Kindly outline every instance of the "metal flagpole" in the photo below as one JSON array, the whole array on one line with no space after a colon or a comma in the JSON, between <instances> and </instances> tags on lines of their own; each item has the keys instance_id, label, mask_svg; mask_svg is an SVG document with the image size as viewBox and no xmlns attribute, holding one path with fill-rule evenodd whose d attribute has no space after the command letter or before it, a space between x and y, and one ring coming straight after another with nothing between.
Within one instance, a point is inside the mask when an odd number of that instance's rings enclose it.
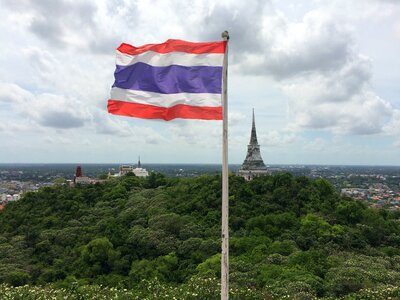
<instances>
[{"instance_id":1,"label":"metal flagpole","mask_svg":"<svg viewBox=\"0 0 400 300\"><path fill-rule=\"evenodd\" d=\"M222 186L222 221L221 236L222 242L221 265L221 300L229 300L229 225L228 221L229 211L229 203L228 194L229 190L228 185L228 117L227 94L227 80L228 58L228 48L229 34L227 30L222 33L222 37L227 43L224 57L223 68L223 91L222 95L223 117L223 143Z\"/></svg>"}]
</instances>

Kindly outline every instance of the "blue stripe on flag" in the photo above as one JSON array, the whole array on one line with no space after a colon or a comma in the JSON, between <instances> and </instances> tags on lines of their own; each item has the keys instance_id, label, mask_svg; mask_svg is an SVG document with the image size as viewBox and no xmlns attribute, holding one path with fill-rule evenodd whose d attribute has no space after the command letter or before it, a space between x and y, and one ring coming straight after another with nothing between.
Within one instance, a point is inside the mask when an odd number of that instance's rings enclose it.
<instances>
[{"instance_id":1,"label":"blue stripe on flag","mask_svg":"<svg viewBox=\"0 0 400 300\"><path fill-rule=\"evenodd\" d=\"M114 75L115 79L113 86L124 89L138 90L165 94L184 93L204 93L221 94L222 72L222 67L210 66L196 66L192 67L173 65L166 67L156 67L140 62L135 64L127 66L121 66L117 65Z\"/></svg>"}]
</instances>

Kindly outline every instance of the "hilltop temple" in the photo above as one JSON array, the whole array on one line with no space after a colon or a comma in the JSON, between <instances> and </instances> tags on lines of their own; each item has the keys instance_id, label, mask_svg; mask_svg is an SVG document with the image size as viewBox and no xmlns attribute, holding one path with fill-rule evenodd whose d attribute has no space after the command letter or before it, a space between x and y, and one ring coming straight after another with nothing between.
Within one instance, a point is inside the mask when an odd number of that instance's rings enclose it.
<instances>
[{"instance_id":1,"label":"hilltop temple","mask_svg":"<svg viewBox=\"0 0 400 300\"><path fill-rule=\"evenodd\" d=\"M88 184L95 183L96 181L96 180L83 175L82 168L80 165L76 167L76 169L72 183L73 187L74 186L78 184Z\"/></svg>"},{"instance_id":2,"label":"hilltop temple","mask_svg":"<svg viewBox=\"0 0 400 300\"><path fill-rule=\"evenodd\" d=\"M257 176L271 174L265 165L261 156L260 149L260 145L258 144L256 130L255 122L254 109L253 108L252 123L252 127L250 140L246 157L242 165L237 174L242 177L243 177L247 180L251 180Z\"/></svg>"},{"instance_id":3,"label":"hilltop temple","mask_svg":"<svg viewBox=\"0 0 400 300\"><path fill-rule=\"evenodd\" d=\"M140 160L140 158L139 156L137 167L135 168L134 169L133 165L121 165L119 169L119 173L118 173L113 176L122 176L127 174L128 173L132 173L139 177L146 177L149 175L147 170L143 168L142 168Z\"/></svg>"}]
</instances>

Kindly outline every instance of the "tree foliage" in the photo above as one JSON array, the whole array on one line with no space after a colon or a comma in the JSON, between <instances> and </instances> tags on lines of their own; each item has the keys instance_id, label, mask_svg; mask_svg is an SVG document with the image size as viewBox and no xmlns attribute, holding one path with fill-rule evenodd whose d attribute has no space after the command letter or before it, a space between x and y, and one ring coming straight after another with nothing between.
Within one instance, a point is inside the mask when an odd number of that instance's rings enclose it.
<instances>
[{"instance_id":1,"label":"tree foliage","mask_svg":"<svg viewBox=\"0 0 400 300\"><path fill-rule=\"evenodd\" d=\"M0 282L14 285L55 283L60 285L69 283L72 277L83 284L99 284L124 288L139 288L143 281L156 280L162 284L188 286L197 278L220 277L221 175L201 176L193 178L168 178L158 173L151 173L147 179L131 176L107 180L100 184L72 187L60 184L25 195L20 201L8 204L0 213ZM232 285L259 291L260 295L267 291L275 295L297 295L298 299L327 296L337 297L380 285L395 285L400 279L400 215L396 212L373 210L358 201L340 197L325 179L311 180L305 177L295 177L287 172L273 176L258 177L248 183L240 177L230 176L230 234L231 264L230 269Z\"/></svg>"}]
</instances>

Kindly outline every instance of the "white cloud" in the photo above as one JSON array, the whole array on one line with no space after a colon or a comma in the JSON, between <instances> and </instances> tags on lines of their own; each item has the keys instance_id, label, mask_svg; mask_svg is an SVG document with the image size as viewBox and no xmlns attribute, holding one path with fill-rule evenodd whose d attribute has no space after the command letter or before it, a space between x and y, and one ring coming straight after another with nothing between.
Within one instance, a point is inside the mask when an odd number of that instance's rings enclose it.
<instances>
[{"instance_id":1,"label":"white cloud","mask_svg":"<svg viewBox=\"0 0 400 300\"><path fill-rule=\"evenodd\" d=\"M34 98L32 94L19 86L13 83L10 83L0 82L0 102L9 103L13 105L15 105L27 102L33 99Z\"/></svg>"},{"instance_id":2,"label":"white cloud","mask_svg":"<svg viewBox=\"0 0 400 300\"><path fill-rule=\"evenodd\" d=\"M350 24L353 18L348 18L335 6L315 9L306 13L300 21L292 22L281 13L266 5L261 5L256 1L238 17L242 22L248 14L254 16L251 23L239 22L233 28L242 34L236 36L232 34L232 48L240 49L240 59L233 59L235 72L243 72L248 75L269 76L276 79L284 92L290 98L289 105L292 121L287 128L308 129L322 129L329 130L337 134L379 134L390 117L392 108L391 104L377 95L371 88L372 66L370 59L358 51L354 36L354 27ZM212 6L210 15L219 17L209 19L211 31L214 35L217 28L221 28L220 24L228 23L234 19L236 5ZM360 19L372 14L363 11ZM367 7L369 11L378 4L373 3ZM221 12L229 6L229 13L224 14ZM350 5L345 5L345 9L350 9Z\"/></svg>"},{"instance_id":3,"label":"white cloud","mask_svg":"<svg viewBox=\"0 0 400 300\"><path fill-rule=\"evenodd\" d=\"M159 144L167 141L160 133L156 131L152 128L148 126L143 126L133 125L128 122L129 118L119 116L111 115L104 111L97 109L93 110L93 116L92 123L93 131L99 134L106 135L114 138L118 137L138 145L151 144Z\"/></svg>"},{"instance_id":4,"label":"white cloud","mask_svg":"<svg viewBox=\"0 0 400 300\"><path fill-rule=\"evenodd\" d=\"M394 36L398 39L400 39L400 22L397 22L394 26Z\"/></svg>"},{"instance_id":5,"label":"white cloud","mask_svg":"<svg viewBox=\"0 0 400 300\"><path fill-rule=\"evenodd\" d=\"M307 104L293 105L295 107L293 115L295 125L304 129L328 129L337 134L374 134L382 132L382 128L391 115L391 105L373 94L366 93L366 94L354 96L348 101L340 106L335 103L324 103L318 104L308 107L303 107Z\"/></svg>"},{"instance_id":6,"label":"white cloud","mask_svg":"<svg viewBox=\"0 0 400 300\"><path fill-rule=\"evenodd\" d=\"M62 129L66 129L83 127L85 123L90 120L91 116L90 114L83 104L73 99L69 99L62 96L50 94L40 94L33 103L28 103L27 107L22 107L22 113L27 116L29 116L40 125L47 127Z\"/></svg>"},{"instance_id":7,"label":"white cloud","mask_svg":"<svg viewBox=\"0 0 400 300\"><path fill-rule=\"evenodd\" d=\"M345 27L335 23L331 17L313 11L305 15L301 22L291 23L282 16L278 14L271 16L266 16L263 20L263 29L259 38L262 50L254 52L244 56L240 64L244 72L249 74L264 75L269 75L275 78L280 79L296 76L313 72L328 72L335 69L345 63L351 51L349 44L351 38Z\"/></svg>"},{"instance_id":8,"label":"white cloud","mask_svg":"<svg viewBox=\"0 0 400 300\"><path fill-rule=\"evenodd\" d=\"M290 111L293 123L301 128L316 129L328 129L339 134L373 134L381 132L382 128L391 116L392 112L392 105L375 94L370 87L370 69L369 65L363 57L346 65L341 69L328 75L323 75L319 74L312 76L303 77L290 81L286 84L282 85L284 92L291 98L290 103Z\"/></svg>"},{"instance_id":9,"label":"white cloud","mask_svg":"<svg viewBox=\"0 0 400 300\"><path fill-rule=\"evenodd\" d=\"M106 112L98 110L98 109L94 111L93 119L94 131L98 133L103 134L117 135L123 137L127 137L133 135L132 129L126 121L122 121L117 118L119 117L113 117L109 115Z\"/></svg>"},{"instance_id":10,"label":"white cloud","mask_svg":"<svg viewBox=\"0 0 400 300\"><path fill-rule=\"evenodd\" d=\"M15 84L1 83L0 86L0 101L10 103L12 108L16 110L21 116L42 126L57 128L71 128L82 127L85 122L89 120L91 116L86 107L78 101L58 95L44 93L36 95L26 90Z\"/></svg>"},{"instance_id":11,"label":"white cloud","mask_svg":"<svg viewBox=\"0 0 400 300\"><path fill-rule=\"evenodd\" d=\"M236 126L242 124L246 117L243 113L239 112L228 112L228 118L229 126Z\"/></svg>"},{"instance_id":12,"label":"white cloud","mask_svg":"<svg viewBox=\"0 0 400 300\"><path fill-rule=\"evenodd\" d=\"M400 111L399 109L395 109L393 113L393 117L392 117L391 121L384 126L384 132L390 136L393 136L394 138L394 144L396 147L400 147Z\"/></svg>"},{"instance_id":13,"label":"white cloud","mask_svg":"<svg viewBox=\"0 0 400 300\"><path fill-rule=\"evenodd\" d=\"M221 125L214 122L176 120L168 123L130 119L109 115L106 110L106 102L113 79L114 61L114 48L122 41L136 45L163 41L170 37L197 41L219 40L221 32L227 28L230 32L230 99L229 120L232 157L245 150L249 138L251 119L247 119L252 106L258 108L257 117L260 144L290 152L302 145L320 150L324 147L323 140L300 138L304 131L317 130L338 135L371 135L367 138L391 137L400 143L398 107L400 103L396 98L397 87L393 86L400 78L397 69L378 65L391 76L389 81L382 74L379 81L373 80L377 75L375 57L388 55L387 60L396 63L396 47L391 40L391 51L370 55L374 51L382 51L388 44L387 37L400 37L399 23L400 7L396 1L367 0L362 2L341 0L329 1L233 1L195 0L190 2L177 0L136 1L124 0L100 1L88 0L82 1L62 0L58 1L2 0L0 32L0 101L1 135L17 139L22 136L33 144L37 136L47 136L54 146L70 141L63 148L69 149L85 140L94 153L101 147L114 151L128 140L138 148L148 145L148 153L156 153L165 145L176 150L178 158L190 159L191 148L220 147ZM381 47L370 47L375 41L364 33L362 25L375 23L376 34L382 33ZM288 112L285 116L285 107L288 102ZM361 32L364 44L359 40ZM155 143L157 149L151 152ZM102 157L108 157L105 151Z\"/></svg>"},{"instance_id":14,"label":"white cloud","mask_svg":"<svg viewBox=\"0 0 400 300\"><path fill-rule=\"evenodd\" d=\"M321 138L316 138L305 143L304 145L304 149L308 151L315 152L321 152L323 151L329 146L327 141Z\"/></svg>"},{"instance_id":15,"label":"white cloud","mask_svg":"<svg viewBox=\"0 0 400 300\"><path fill-rule=\"evenodd\" d=\"M258 134L258 140L260 145L263 145L271 147L279 147L286 146L295 142L296 140L296 136L294 132L286 131L271 130L266 133Z\"/></svg>"},{"instance_id":16,"label":"white cloud","mask_svg":"<svg viewBox=\"0 0 400 300\"><path fill-rule=\"evenodd\" d=\"M85 33L90 31L95 27L94 16L96 8L91 2L75 2L66 0L54 1L49 0L35 1L10 1L6 0L4 4L17 15L30 15L30 21L27 25L30 31L38 37L44 40L51 47L58 47L60 48L75 44L76 45L84 44Z\"/></svg>"},{"instance_id":17,"label":"white cloud","mask_svg":"<svg viewBox=\"0 0 400 300\"><path fill-rule=\"evenodd\" d=\"M329 130L337 134L373 134L380 133L384 125L391 116L391 104L375 94L370 85L372 71L370 60L366 56L359 53L356 48L350 27L343 23L339 23L333 15L329 15L320 10L315 10L306 14L300 22L291 23L282 16L278 14L264 18L264 29L261 39L263 52L256 51L252 54L245 56L241 67L246 74L269 75L280 81L282 89L290 98L289 105L292 121L288 128L313 129L322 129Z\"/></svg>"},{"instance_id":18,"label":"white cloud","mask_svg":"<svg viewBox=\"0 0 400 300\"><path fill-rule=\"evenodd\" d=\"M46 50L43 50L37 47L33 47L31 46L21 51L26 56L26 60L32 68L35 75L37 75L36 82L42 86L44 86L46 83L53 86L56 84L58 78L57 78L56 74L60 75L61 69L60 71L61 64L54 56L52 53Z\"/></svg>"},{"instance_id":19,"label":"white cloud","mask_svg":"<svg viewBox=\"0 0 400 300\"><path fill-rule=\"evenodd\" d=\"M221 144L222 123L218 121L191 121L181 120L177 122L168 126L168 136L170 136L172 141L177 144L183 143L189 145L197 145L200 147L207 146L214 147Z\"/></svg>"}]
</instances>

